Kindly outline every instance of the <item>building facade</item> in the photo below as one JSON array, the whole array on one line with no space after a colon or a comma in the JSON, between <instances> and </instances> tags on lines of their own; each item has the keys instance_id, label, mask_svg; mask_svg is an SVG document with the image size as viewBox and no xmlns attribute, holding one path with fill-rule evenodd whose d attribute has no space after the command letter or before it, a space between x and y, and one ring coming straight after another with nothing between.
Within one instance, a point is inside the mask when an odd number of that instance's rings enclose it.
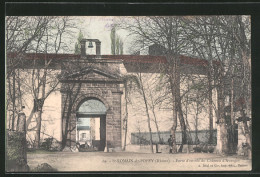
<instances>
[{"instance_id":1,"label":"building facade","mask_svg":"<svg viewBox=\"0 0 260 177\"><path fill-rule=\"evenodd\" d=\"M50 116L55 118L56 120L52 127L46 124L50 131L54 132L53 136L67 146L72 148L76 143L85 141L86 144L98 146L98 150L103 151L110 148L120 150L124 146L125 122L125 117L128 116L128 136L126 136L126 145L131 145L131 133L142 132L148 132L147 122L145 112L141 105L144 105L142 98L138 97L139 91L133 91L131 95L131 106L128 107L128 113L126 113L125 106L124 76L127 74L134 75L142 73L143 78L148 85L152 83L153 87L159 85L159 83L154 83L155 78L160 77L160 67L168 63L164 56L155 56L161 54L150 52L149 53L154 55L101 55L100 48L101 43L96 40L97 44L96 55L87 55L85 46L86 40L83 40L81 46L81 55L65 54L60 54L56 55L48 54L47 58L53 60L50 67L60 72L58 76L60 91L49 97L53 100L45 103L45 108L49 107L58 108L51 112L45 109L43 119L47 120ZM205 76L207 61L195 58L180 56L182 74L191 75L198 75L203 78ZM163 107L158 107L154 113L150 112L151 115L157 115L160 131L169 131L172 124L172 111ZM191 130L208 130L208 113L206 109L197 115L200 115L200 126L196 128L194 120L195 113L190 111L187 117L187 121L194 124L194 126L190 124ZM90 121L88 130L80 129L78 123L80 119L86 120L87 119L98 120L99 124L98 128L90 129L94 127ZM46 58L46 56L40 54L36 56L27 54L26 59L30 60L32 56L36 60L42 65L41 59ZM187 89L188 78L182 81L181 86L182 90ZM217 130L216 117L214 113L213 128ZM156 126L153 122L151 126L153 132L156 132ZM214 99L216 102L216 95L213 94ZM152 87L147 87L147 92ZM163 93L165 88L161 88ZM153 50L153 47L148 48ZM179 131L181 126L178 126Z\"/></svg>"}]
</instances>

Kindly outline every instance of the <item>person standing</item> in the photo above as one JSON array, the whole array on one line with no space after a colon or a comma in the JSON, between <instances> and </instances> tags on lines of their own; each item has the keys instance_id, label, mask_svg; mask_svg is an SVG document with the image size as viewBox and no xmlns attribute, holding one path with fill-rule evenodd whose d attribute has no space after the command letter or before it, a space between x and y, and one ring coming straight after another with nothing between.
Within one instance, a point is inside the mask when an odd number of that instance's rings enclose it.
<instances>
[{"instance_id":1,"label":"person standing","mask_svg":"<svg viewBox=\"0 0 260 177\"><path fill-rule=\"evenodd\" d=\"M169 148L169 153L172 153L173 145L172 135L171 134L169 140L168 138Z\"/></svg>"}]
</instances>

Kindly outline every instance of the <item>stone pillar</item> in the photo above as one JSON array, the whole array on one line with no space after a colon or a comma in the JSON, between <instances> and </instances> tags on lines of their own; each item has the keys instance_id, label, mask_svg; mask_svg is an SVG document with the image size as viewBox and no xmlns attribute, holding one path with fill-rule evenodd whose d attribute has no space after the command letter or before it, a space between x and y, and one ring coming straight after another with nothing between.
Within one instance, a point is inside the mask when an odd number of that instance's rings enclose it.
<instances>
[{"instance_id":1,"label":"stone pillar","mask_svg":"<svg viewBox=\"0 0 260 177\"><path fill-rule=\"evenodd\" d=\"M217 142L216 149L216 153L219 153L219 149L221 149L222 143L221 144L220 133L220 127L218 123L217 125Z\"/></svg>"},{"instance_id":2,"label":"stone pillar","mask_svg":"<svg viewBox=\"0 0 260 177\"><path fill-rule=\"evenodd\" d=\"M107 128L106 132L107 136L107 147L109 148L109 152L112 151L120 151L122 150L121 133L121 98L122 92L119 90L114 90L116 91L112 91L112 98L113 99L107 100L111 102L111 110L107 113L106 118L107 119L106 124Z\"/></svg>"},{"instance_id":3,"label":"stone pillar","mask_svg":"<svg viewBox=\"0 0 260 177\"><path fill-rule=\"evenodd\" d=\"M224 119L220 119L217 126L217 143L216 152L219 153L224 154L228 153L228 146L227 148L228 140L227 133L227 129L226 125L227 126Z\"/></svg>"},{"instance_id":4,"label":"stone pillar","mask_svg":"<svg viewBox=\"0 0 260 177\"><path fill-rule=\"evenodd\" d=\"M95 42L96 46L96 55L101 55L101 42L99 41L97 41Z\"/></svg>"},{"instance_id":5,"label":"stone pillar","mask_svg":"<svg viewBox=\"0 0 260 177\"><path fill-rule=\"evenodd\" d=\"M86 56L86 41L87 40L83 39L80 41L81 47L81 56Z\"/></svg>"},{"instance_id":6,"label":"stone pillar","mask_svg":"<svg viewBox=\"0 0 260 177\"><path fill-rule=\"evenodd\" d=\"M70 133L69 137L70 135L70 147L72 147L76 146L76 124L77 118L75 113L72 113L71 116L69 123L70 121L69 129Z\"/></svg>"},{"instance_id":7,"label":"stone pillar","mask_svg":"<svg viewBox=\"0 0 260 177\"><path fill-rule=\"evenodd\" d=\"M18 114L17 129L18 130L14 131L8 132L7 137L7 156L6 163L7 171L12 172L26 172L30 169L29 168L27 164L27 154L26 150L27 146L26 137L26 118L25 113L21 112Z\"/></svg>"}]
</instances>

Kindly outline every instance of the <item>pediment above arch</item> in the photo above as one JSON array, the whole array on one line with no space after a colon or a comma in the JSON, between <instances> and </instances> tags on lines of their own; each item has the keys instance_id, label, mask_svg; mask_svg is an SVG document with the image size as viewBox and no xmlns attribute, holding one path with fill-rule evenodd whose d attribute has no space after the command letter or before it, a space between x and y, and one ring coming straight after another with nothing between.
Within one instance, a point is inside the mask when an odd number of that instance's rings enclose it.
<instances>
[{"instance_id":1,"label":"pediment above arch","mask_svg":"<svg viewBox=\"0 0 260 177\"><path fill-rule=\"evenodd\" d=\"M87 68L87 69L76 71L69 74L65 74L61 75L60 80L60 82L73 81L88 81L113 82L122 82L120 75L106 71L94 68Z\"/></svg>"}]
</instances>

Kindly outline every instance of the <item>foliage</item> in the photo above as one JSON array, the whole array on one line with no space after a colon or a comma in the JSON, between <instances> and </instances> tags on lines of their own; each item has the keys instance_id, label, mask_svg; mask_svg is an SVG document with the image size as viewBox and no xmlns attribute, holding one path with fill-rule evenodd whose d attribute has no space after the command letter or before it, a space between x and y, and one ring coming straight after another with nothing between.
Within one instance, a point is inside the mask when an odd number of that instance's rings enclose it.
<instances>
[{"instance_id":1,"label":"foliage","mask_svg":"<svg viewBox=\"0 0 260 177\"><path fill-rule=\"evenodd\" d=\"M179 118L181 127L185 135L185 133L189 126L187 118L190 114L186 106L186 119L183 115L183 103L197 105L193 108L197 113L195 119L197 120L202 109L207 109L209 116L209 127L212 138L213 118L213 108L217 119L224 119L225 123L230 123L224 117L225 100L230 100L228 104L232 104L237 98L242 97L246 99L248 104L245 106L250 115L251 97L251 63L251 55L250 16L244 16L238 15L236 16L192 16L188 17L174 16L165 16L133 17L125 18L126 20L122 22L122 27L130 32L134 39L133 45L145 47L153 45L161 45L166 51L165 56L169 64L164 76L161 74L160 79L163 87L168 89L168 95L172 95L173 115L173 137L176 130L177 118L177 113ZM207 64L203 66L204 77L205 82L188 84L187 81L193 81L194 79L184 72L182 72L181 55L191 56L205 60ZM223 135L221 141L223 152L227 152L227 141L225 133L227 128L223 126L220 131ZM193 64L187 65L186 68L189 72L195 68ZM213 102L213 90L217 92L217 97L216 102ZM188 89L180 88L180 83L189 85ZM247 138L248 143L251 144L250 138ZM209 141L213 142L211 137ZM209 102L206 107L206 102Z\"/></svg>"},{"instance_id":2,"label":"foliage","mask_svg":"<svg viewBox=\"0 0 260 177\"><path fill-rule=\"evenodd\" d=\"M45 138L44 141L43 143L42 141L41 148L43 148L45 150L51 150L52 145L53 141L53 137L47 137L49 138Z\"/></svg>"},{"instance_id":3,"label":"foliage","mask_svg":"<svg viewBox=\"0 0 260 177\"><path fill-rule=\"evenodd\" d=\"M7 80L7 107L12 107L13 119L10 115L9 121L12 125L12 130L14 130L13 126L19 110L17 109L26 104L28 104L28 100L34 102L34 100L40 100L43 102L35 112L34 106L31 110L31 112L27 118L27 131L32 131L36 130L36 146L40 147L40 142L42 115L42 109L45 101L51 93L55 92L58 88L58 80L56 76L57 72L55 73L49 67L52 62L52 59L45 59L43 67L39 68L37 61L33 60L30 64L31 69L27 69L27 62L25 64L23 55L26 53L43 53L41 54L68 52L69 50L68 46L63 41L65 35L68 40L72 33L71 29L75 27L69 17L41 16L22 17L14 16L8 16L6 19L6 53L14 52L18 56L8 58L6 59L7 67L7 72L6 76ZM32 122L37 122L29 130L29 125L33 125ZM28 98L28 94L34 98L30 100Z\"/></svg>"},{"instance_id":4,"label":"foliage","mask_svg":"<svg viewBox=\"0 0 260 177\"><path fill-rule=\"evenodd\" d=\"M208 153L213 153L214 151L214 146L209 146L206 144L202 144L193 148L194 152L201 153L199 152Z\"/></svg>"},{"instance_id":5,"label":"foliage","mask_svg":"<svg viewBox=\"0 0 260 177\"><path fill-rule=\"evenodd\" d=\"M82 34L81 29L78 35L77 42L76 41L75 46L74 53L76 54L80 54L81 53L80 48L81 50L81 46L80 42L84 37L83 32Z\"/></svg>"},{"instance_id":6,"label":"foliage","mask_svg":"<svg viewBox=\"0 0 260 177\"><path fill-rule=\"evenodd\" d=\"M199 147L195 147L193 148L194 152L201 152L202 150L202 148L198 146Z\"/></svg>"},{"instance_id":7,"label":"foliage","mask_svg":"<svg viewBox=\"0 0 260 177\"><path fill-rule=\"evenodd\" d=\"M112 27L110 36L111 40L111 54L114 55L115 55L116 51L115 53L115 48L116 34L115 27Z\"/></svg>"},{"instance_id":8,"label":"foliage","mask_svg":"<svg viewBox=\"0 0 260 177\"><path fill-rule=\"evenodd\" d=\"M110 36L111 42L111 54L114 55L123 55L123 42L119 35L116 34L116 25L114 25L111 30Z\"/></svg>"},{"instance_id":9,"label":"foliage","mask_svg":"<svg viewBox=\"0 0 260 177\"><path fill-rule=\"evenodd\" d=\"M8 133L8 137L7 150L6 148L7 152L7 160L18 160L22 158L23 158L22 154L19 152L23 151L23 146L21 146L23 138L23 134L19 132L13 132L9 134Z\"/></svg>"},{"instance_id":10,"label":"foliage","mask_svg":"<svg viewBox=\"0 0 260 177\"><path fill-rule=\"evenodd\" d=\"M130 74L122 76L123 83L124 82L127 86L128 90L131 91L131 89L135 87L136 86L139 90L140 88L140 83L138 79L135 75L128 75Z\"/></svg>"},{"instance_id":11,"label":"foliage","mask_svg":"<svg viewBox=\"0 0 260 177\"><path fill-rule=\"evenodd\" d=\"M27 164L26 163L25 155L26 147L26 142L25 138L24 133L18 132L8 132L7 137L6 159L6 163L7 171L27 171L29 168Z\"/></svg>"}]
</instances>

